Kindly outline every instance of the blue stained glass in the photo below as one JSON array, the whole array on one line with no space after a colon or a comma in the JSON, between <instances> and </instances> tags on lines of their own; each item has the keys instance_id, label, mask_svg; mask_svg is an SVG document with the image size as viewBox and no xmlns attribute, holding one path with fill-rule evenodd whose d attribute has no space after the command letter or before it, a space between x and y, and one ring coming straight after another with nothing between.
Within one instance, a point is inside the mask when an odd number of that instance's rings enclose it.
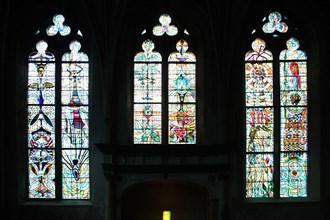
<instances>
[{"instance_id":1,"label":"blue stained glass","mask_svg":"<svg viewBox=\"0 0 330 220\"><path fill-rule=\"evenodd\" d=\"M65 20L64 16L60 14L58 14L53 17L53 21L54 25L49 26L46 30L47 35L49 36L53 36L57 34L58 33L63 36L70 34L71 30L72 29L68 26L63 24Z\"/></svg>"},{"instance_id":2,"label":"blue stained glass","mask_svg":"<svg viewBox=\"0 0 330 220\"><path fill-rule=\"evenodd\" d=\"M246 198L270 198L274 196L274 188L273 175L274 169L273 154L247 154L246 157Z\"/></svg>"},{"instance_id":3,"label":"blue stained glass","mask_svg":"<svg viewBox=\"0 0 330 220\"><path fill-rule=\"evenodd\" d=\"M280 193L281 197L306 197L307 195L307 153L299 152L291 153L281 153L281 157L280 162L281 162L280 171Z\"/></svg>"}]
</instances>

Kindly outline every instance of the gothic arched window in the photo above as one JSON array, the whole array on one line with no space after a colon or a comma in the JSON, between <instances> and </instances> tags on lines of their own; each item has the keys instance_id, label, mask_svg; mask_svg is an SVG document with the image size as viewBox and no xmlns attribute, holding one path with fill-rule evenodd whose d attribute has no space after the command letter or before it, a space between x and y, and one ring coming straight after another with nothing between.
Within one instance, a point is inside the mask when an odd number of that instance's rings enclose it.
<instances>
[{"instance_id":1,"label":"gothic arched window","mask_svg":"<svg viewBox=\"0 0 330 220\"><path fill-rule=\"evenodd\" d=\"M298 39L286 35L289 28L279 12L273 12L268 17L269 21L264 24L262 30L264 34L274 34L267 44L265 40L258 37L252 42L252 49L245 56L245 95L246 117L246 198L261 198L308 197L308 151L308 143L307 116L308 112L307 97L307 58L306 53L299 49L300 45ZM286 44L271 45L279 36L286 37ZM269 48L274 48L271 52Z\"/></svg>"},{"instance_id":2,"label":"gothic arched window","mask_svg":"<svg viewBox=\"0 0 330 220\"><path fill-rule=\"evenodd\" d=\"M146 39L142 44L143 51L136 54L134 58L134 120L133 137L134 135L134 144L160 144L164 143L173 144L196 144L196 57L192 52L188 52L189 47L187 41L182 38L183 33L189 38L188 32L184 29L178 38L179 31L177 27L171 24L171 17L166 14L162 14L159 19L160 24L155 26L152 32L154 41L150 39ZM162 44L153 41L158 42L157 38L166 35L170 36L170 46L177 51L169 53L165 52L162 53L153 51L158 48L162 51L165 51ZM168 57L168 59L162 59L162 57ZM145 35L146 29L143 33Z\"/></svg>"},{"instance_id":3,"label":"gothic arched window","mask_svg":"<svg viewBox=\"0 0 330 220\"><path fill-rule=\"evenodd\" d=\"M53 24L48 27L43 34L40 30L36 34L37 42L35 42L36 52L31 53L28 60L27 108L28 124L27 136L28 144L27 150L28 162L28 198L33 199L90 199L89 161L89 115L88 111L89 101L89 70L88 57L85 53L80 51L82 44L78 41L82 36L81 32L77 30L77 35L73 34L70 27L64 23L64 15L58 14L53 17ZM48 51L48 41L57 45L51 45L52 51ZM66 48L66 52L62 53L61 48ZM50 39L57 35L57 40Z\"/></svg>"}]
</instances>

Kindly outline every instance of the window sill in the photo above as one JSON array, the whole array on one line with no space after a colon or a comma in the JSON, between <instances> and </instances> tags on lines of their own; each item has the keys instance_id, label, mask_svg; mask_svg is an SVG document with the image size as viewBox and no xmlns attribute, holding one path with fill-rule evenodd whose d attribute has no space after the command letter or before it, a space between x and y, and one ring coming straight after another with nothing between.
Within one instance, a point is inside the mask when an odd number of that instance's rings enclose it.
<instances>
[{"instance_id":1,"label":"window sill","mask_svg":"<svg viewBox=\"0 0 330 220\"><path fill-rule=\"evenodd\" d=\"M63 200L59 201L53 200L40 200L36 201L25 201L19 202L19 205L22 206L92 206L92 202L89 200L81 200L77 201L73 200Z\"/></svg>"}]
</instances>

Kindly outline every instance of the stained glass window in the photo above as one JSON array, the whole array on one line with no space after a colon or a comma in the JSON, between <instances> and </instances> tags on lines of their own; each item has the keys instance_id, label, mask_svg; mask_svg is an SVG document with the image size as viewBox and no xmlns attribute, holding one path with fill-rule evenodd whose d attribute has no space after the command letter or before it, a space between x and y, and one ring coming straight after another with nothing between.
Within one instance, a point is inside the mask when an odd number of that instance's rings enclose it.
<instances>
[{"instance_id":1,"label":"stained glass window","mask_svg":"<svg viewBox=\"0 0 330 220\"><path fill-rule=\"evenodd\" d=\"M282 19L282 15L278 12L272 12L268 17L269 21L263 25L262 30L266 33L273 33L276 31L283 33L287 32L288 28L287 24L285 22L281 21Z\"/></svg>"},{"instance_id":2,"label":"stained glass window","mask_svg":"<svg viewBox=\"0 0 330 220\"><path fill-rule=\"evenodd\" d=\"M246 53L245 58L245 71L246 111L246 198L273 197L274 193L273 171L274 163L274 136L273 138L274 128L273 85L273 74L272 53L266 49L266 43L261 39L257 37L252 44L252 50Z\"/></svg>"},{"instance_id":3,"label":"stained glass window","mask_svg":"<svg viewBox=\"0 0 330 220\"><path fill-rule=\"evenodd\" d=\"M290 38L287 42L287 49L282 51L280 54L280 62L281 112L281 158L280 162L281 166L280 171L280 193L281 197L307 197L307 160L308 156L307 152L308 148L307 115L308 111L307 104L307 57L305 53L299 49L299 41L294 38Z\"/></svg>"},{"instance_id":4,"label":"stained glass window","mask_svg":"<svg viewBox=\"0 0 330 220\"><path fill-rule=\"evenodd\" d=\"M68 26L63 24L65 20L64 16L60 14L53 16L53 22L54 24L49 26L46 31L46 32L48 36L53 36L57 34L58 32L61 36L65 36L69 34L70 34L71 30L72 29Z\"/></svg>"},{"instance_id":5,"label":"stained glass window","mask_svg":"<svg viewBox=\"0 0 330 220\"><path fill-rule=\"evenodd\" d=\"M28 127L28 155L29 167L28 171L29 185L29 198L43 198L48 199L55 198L55 145L55 62L54 55L47 51L48 45L45 41L39 41L36 45L37 52L32 53L29 57L28 73L28 99L27 103Z\"/></svg>"},{"instance_id":6,"label":"stained glass window","mask_svg":"<svg viewBox=\"0 0 330 220\"><path fill-rule=\"evenodd\" d=\"M134 67L134 143L136 144L140 143L147 144L161 144L161 129L162 107L161 103L162 97L162 63L161 65L162 58L160 53L153 51L154 47L154 43L150 40L145 40L142 45L143 52L137 53L133 61L135 62Z\"/></svg>"},{"instance_id":7,"label":"stained glass window","mask_svg":"<svg viewBox=\"0 0 330 220\"><path fill-rule=\"evenodd\" d=\"M169 105L168 107L169 111L169 144L192 144L196 143L196 107L195 103L196 99L196 79L195 75L196 71L196 59L194 54L190 52L187 52L188 48L188 43L182 39L177 42L176 46L177 52L171 53L168 59L169 63L168 70L168 83Z\"/></svg>"},{"instance_id":8,"label":"stained glass window","mask_svg":"<svg viewBox=\"0 0 330 220\"><path fill-rule=\"evenodd\" d=\"M89 92L88 67L88 57L84 52L79 52L81 45L77 40L70 43L70 52L64 54L62 58L62 79L61 83L62 89L61 95L62 111L62 163L62 195L64 199L89 199L89 126L88 97Z\"/></svg>"},{"instance_id":9,"label":"stained glass window","mask_svg":"<svg viewBox=\"0 0 330 220\"><path fill-rule=\"evenodd\" d=\"M134 100L133 127L134 144L196 144L196 58L194 54L188 51L189 46L186 40L182 39L177 42L171 40L172 44L177 51L163 55L169 59L163 61L160 53L154 51L155 46L154 42L149 39L143 42L142 47L143 51L136 54L134 58ZM157 41L158 37L163 36L173 36L178 34L179 30L176 26L171 24L172 18L167 14L162 14L159 19L160 23L153 27L152 36ZM189 37L188 31L184 28L181 32L181 36ZM148 31L145 28L142 33L147 35ZM162 44L156 46L162 50Z\"/></svg>"},{"instance_id":10,"label":"stained glass window","mask_svg":"<svg viewBox=\"0 0 330 220\"><path fill-rule=\"evenodd\" d=\"M44 39L36 43L36 52L31 53L28 60L28 89L27 93L28 149L28 168L29 198L38 199L90 199L89 168L89 71L88 57L85 53L80 52L81 44L76 40L67 45L70 52L63 54L61 59L55 60L55 56L51 53L47 51L48 45ZM62 37L70 34L71 27L63 25L64 19L63 15L58 14L53 17L54 25L49 26L46 31L47 36L53 36L59 33ZM55 66L62 66L57 70ZM56 112L61 109L60 115ZM67 39L62 42L67 43Z\"/></svg>"},{"instance_id":11,"label":"stained glass window","mask_svg":"<svg viewBox=\"0 0 330 220\"><path fill-rule=\"evenodd\" d=\"M177 34L178 32L178 30L176 26L172 25L170 25L172 19L171 18L168 14L164 14L160 16L159 20L160 24L155 26L153 29L153 34L156 36L161 36L165 33L170 36L173 36Z\"/></svg>"},{"instance_id":12,"label":"stained glass window","mask_svg":"<svg viewBox=\"0 0 330 220\"><path fill-rule=\"evenodd\" d=\"M252 50L246 53L245 58L245 94L246 116L246 198L262 198L307 197L307 193L308 183L307 179L308 169L308 129L307 116L308 112L307 99L307 55L301 50L299 50L300 44L296 38L290 37L286 43L286 49L282 51L275 59L270 51L266 50L266 42L257 37L252 44ZM282 34L288 32L288 25L283 21L280 13L276 12L272 12L269 16L269 21L263 25L262 29L264 33L271 34L276 31ZM275 173L278 173L279 179L273 177Z\"/></svg>"}]
</instances>

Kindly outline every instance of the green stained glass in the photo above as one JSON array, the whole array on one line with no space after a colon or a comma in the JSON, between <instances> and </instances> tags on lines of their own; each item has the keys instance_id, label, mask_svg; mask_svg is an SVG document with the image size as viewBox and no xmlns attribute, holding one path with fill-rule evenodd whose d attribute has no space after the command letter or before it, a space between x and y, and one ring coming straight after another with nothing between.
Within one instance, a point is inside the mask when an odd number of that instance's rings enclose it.
<instances>
[{"instance_id":1,"label":"green stained glass","mask_svg":"<svg viewBox=\"0 0 330 220\"><path fill-rule=\"evenodd\" d=\"M61 138L62 142L62 195L63 199L90 199L89 184L89 112L88 107L89 101L89 70L88 57L84 52L79 52L81 48L81 44L77 41L72 41L69 46L71 51L63 55L62 60L62 78L61 82L62 88L61 94L62 112L61 120L62 120Z\"/></svg>"},{"instance_id":2,"label":"green stained glass","mask_svg":"<svg viewBox=\"0 0 330 220\"><path fill-rule=\"evenodd\" d=\"M162 92L161 87L161 64L159 63L135 63L134 68L134 101L135 103L139 103L150 102L150 103L161 102L162 95L161 92Z\"/></svg>"},{"instance_id":3,"label":"green stained glass","mask_svg":"<svg viewBox=\"0 0 330 220\"><path fill-rule=\"evenodd\" d=\"M273 65L273 56L271 51L266 50L266 44L264 40L257 38L252 42L252 49L245 54L245 87L246 121L246 198L278 197L307 197L307 191L308 136L308 120L307 59L306 52L299 50L300 44L296 38L292 37L286 41L286 49L280 52ZM282 16L279 12L272 12L268 17L268 21L264 18L263 32L278 37L280 33L285 33L289 30L287 24L283 21ZM273 159L275 159L276 170L280 169L280 178L273 181L273 176L274 164ZM279 195L274 195L274 191L279 191ZM253 30L252 34L257 31ZM275 128L279 128L278 132Z\"/></svg>"},{"instance_id":4,"label":"green stained glass","mask_svg":"<svg viewBox=\"0 0 330 220\"><path fill-rule=\"evenodd\" d=\"M247 143L246 145L247 147L246 152L274 152L274 140L273 136L274 132L273 123L273 108L248 108L246 111L246 132L247 138L246 136Z\"/></svg>"},{"instance_id":5,"label":"green stained glass","mask_svg":"<svg viewBox=\"0 0 330 220\"><path fill-rule=\"evenodd\" d=\"M196 142L196 108L195 104L184 104L180 103L182 104L169 104L169 143L172 144L195 144Z\"/></svg>"},{"instance_id":6,"label":"green stained glass","mask_svg":"<svg viewBox=\"0 0 330 220\"><path fill-rule=\"evenodd\" d=\"M298 40L294 38L290 38L286 43L287 49L282 51L279 56L280 60L280 73L281 101L281 146L280 169L280 197L307 197L307 187L308 139L308 134L307 81L307 57L305 53L299 49L300 45Z\"/></svg>"},{"instance_id":7,"label":"green stained glass","mask_svg":"<svg viewBox=\"0 0 330 220\"><path fill-rule=\"evenodd\" d=\"M62 195L63 199L90 199L89 164L89 149L71 149L69 150L62 150Z\"/></svg>"},{"instance_id":8,"label":"green stained glass","mask_svg":"<svg viewBox=\"0 0 330 220\"><path fill-rule=\"evenodd\" d=\"M245 75L246 97L246 106L272 106L273 100L273 72L272 63L261 63L245 63Z\"/></svg>"},{"instance_id":9,"label":"green stained glass","mask_svg":"<svg viewBox=\"0 0 330 220\"><path fill-rule=\"evenodd\" d=\"M307 153L301 152L292 152L290 153L281 153L280 162L281 163L280 170L280 197L307 197L307 159Z\"/></svg>"},{"instance_id":10,"label":"green stained glass","mask_svg":"<svg viewBox=\"0 0 330 220\"><path fill-rule=\"evenodd\" d=\"M182 39L177 42L176 46L177 52L171 53L168 59L169 62L168 67L168 79L169 121L169 144L196 144L196 70L196 58L194 54L187 51L189 47L187 42Z\"/></svg>"},{"instance_id":11,"label":"green stained glass","mask_svg":"<svg viewBox=\"0 0 330 220\"><path fill-rule=\"evenodd\" d=\"M196 78L195 74L196 70L196 67L194 63L184 64L170 63L169 66L169 72L168 76L169 80L169 102L181 102L181 101L185 102L194 103L196 99Z\"/></svg>"},{"instance_id":12,"label":"green stained glass","mask_svg":"<svg viewBox=\"0 0 330 220\"><path fill-rule=\"evenodd\" d=\"M134 144L160 144L161 142L161 104L135 104L134 107Z\"/></svg>"},{"instance_id":13,"label":"green stained glass","mask_svg":"<svg viewBox=\"0 0 330 220\"><path fill-rule=\"evenodd\" d=\"M246 198L270 198L274 196L273 189L274 191L273 172L274 165L273 160L273 154L247 154L246 157Z\"/></svg>"},{"instance_id":14,"label":"green stained glass","mask_svg":"<svg viewBox=\"0 0 330 220\"><path fill-rule=\"evenodd\" d=\"M273 56L271 52L265 49L267 44L261 38L256 38L252 43L252 50L245 54L245 94L246 116L246 198L270 198L274 197L274 184L273 180L274 162L274 119L273 96L273 63L272 65Z\"/></svg>"},{"instance_id":15,"label":"green stained glass","mask_svg":"<svg viewBox=\"0 0 330 220\"><path fill-rule=\"evenodd\" d=\"M153 51L154 45L151 40L145 40L142 45L143 52L138 52L134 58L135 65L134 63L134 126L133 130L134 136L134 144L160 144L162 136L161 127L161 119L162 115L161 112L162 90L161 86L162 82L162 67L161 63L162 59L159 53Z\"/></svg>"},{"instance_id":16,"label":"green stained glass","mask_svg":"<svg viewBox=\"0 0 330 220\"><path fill-rule=\"evenodd\" d=\"M153 51L154 47L154 43L150 40L149 39L145 41L144 41L142 45L142 48L144 52L140 52L135 55L134 60L136 62L161 62L162 59L160 53L156 52Z\"/></svg>"}]
</instances>

